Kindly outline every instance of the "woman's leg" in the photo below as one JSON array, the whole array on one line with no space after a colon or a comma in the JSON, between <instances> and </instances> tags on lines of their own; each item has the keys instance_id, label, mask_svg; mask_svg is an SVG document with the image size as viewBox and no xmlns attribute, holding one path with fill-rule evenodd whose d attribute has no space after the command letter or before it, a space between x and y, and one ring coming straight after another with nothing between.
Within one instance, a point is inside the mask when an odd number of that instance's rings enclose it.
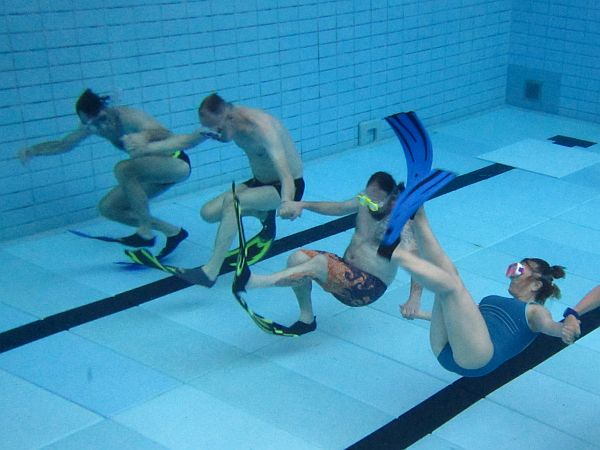
<instances>
[{"instance_id":1,"label":"woman's leg","mask_svg":"<svg viewBox=\"0 0 600 450\"><path fill-rule=\"evenodd\" d=\"M422 208L415 216L414 229L421 257L419 257L399 248L394 251L392 260L409 272L418 283L435 294L435 300L431 322L430 339L433 352L437 356L446 343L450 344L456 362L461 366L468 369L483 367L493 355L493 348L487 327L478 307L464 285L451 261L443 251L429 226Z\"/></svg>"},{"instance_id":2,"label":"woman's leg","mask_svg":"<svg viewBox=\"0 0 600 450\"><path fill-rule=\"evenodd\" d=\"M434 298L434 302L430 320L430 345L433 352L436 357L438 356L449 341L445 323L444 322L444 317L440 301L436 298Z\"/></svg>"},{"instance_id":3,"label":"woman's leg","mask_svg":"<svg viewBox=\"0 0 600 450\"><path fill-rule=\"evenodd\" d=\"M444 251L439 242L433 233L423 206L416 211L412 224L413 229L419 252L423 258L429 261L442 269L448 273L458 276L458 272L454 264Z\"/></svg>"}]
</instances>

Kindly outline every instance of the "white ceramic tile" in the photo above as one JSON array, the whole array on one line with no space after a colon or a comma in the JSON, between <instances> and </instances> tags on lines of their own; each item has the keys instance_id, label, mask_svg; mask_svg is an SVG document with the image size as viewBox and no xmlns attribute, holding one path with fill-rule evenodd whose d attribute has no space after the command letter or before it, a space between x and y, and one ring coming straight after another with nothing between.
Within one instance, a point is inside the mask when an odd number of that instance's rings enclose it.
<instances>
[{"instance_id":1,"label":"white ceramic tile","mask_svg":"<svg viewBox=\"0 0 600 450\"><path fill-rule=\"evenodd\" d=\"M412 445L407 448L413 450L464 450L464 448L436 436L430 434L425 437Z\"/></svg>"},{"instance_id":2,"label":"white ceramic tile","mask_svg":"<svg viewBox=\"0 0 600 450\"><path fill-rule=\"evenodd\" d=\"M582 226L557 219L553 219L540 224L528 230L528 233L534 234L540 238L564 244L579 250L594 253L600 253L600 231L586 226Z\"/></svg>"},{"instance_id":3,"label":"white ceramic tile","mask_svg":"<svg viewBox=\"0 0 600 450\"><path fill-rule=\"evenodd\" d=\"M575 148L569 148L546 141L534 139L525 139L493 151L479 155L479 158L490 161L508 165L522 169L559 178L593 165L600 162L600 156L592 152Z\"/></svg>"},{"instance_id":4,"label":"white ceramic tile","mask_svg":"<svg viewBox=\"0 0 600 450\"><path fill-rule=\"evenodd\" d=\"M166 447L159 444L126 427L114 422L111 420L103 420L103 421L83 429L53 443L47 446L41 447L45 450L104 450L108 449L131 450L166 450Z\"/></svg>"},{"instance_id":5,"label":"white ceramic tile","mask_svg":"<svg viewBox=\"0 0 600 450\"><path fill-rule=\"evenodd\" d=\"M514 169L486 180L480 184L472 185L465 189L454 192L448 198L457 197L455 198L467 197L472 192L482 192L478 198L481 200L477 208L467 208L467 212L480 210L486 213L492 213L497 209L504 214L519 217L524 214L526 219L531 216L554 217L572 209L576 206L598 197L598 190L584 186L580 186L550 177L518 169ZM515 218L506 217L507 221ZM452 205L459 209L460 205Z\"/></svg>"},{"instance_id":6,"label":"white ceramic tile","mask_svg":"<svg viewBox=\"0 0 600 450\"><path fill-rule=\"evenodd\" d=\"M119 265L114 263L118 261L124 261L123 246L80 238L65 231L39 239L33 244L28 241L12 244L4 250L37 266L42 260L44 269L54 274L65 277L102 292L113 294L119 293L164 277L160 272L152 271L135 271L135 276Z\"/></svg>"},{"instance_id":7,"label":"white ceramic tile","mask_svg":"<svg viewBox=\"0 0 600 450\"><path fill-rule=\"evenodd\" d=\"M597 124L570 119L566 117L508 106L503 106L496 109L480 113L436 127L437 131L453 136L459 137L472 142L483 142L498 148L529 138L544 140L556 135L565 135L587 140L598 141L599 132Z\"/></svg>"},{"instance_id":8,"label":"white ceramic tile","mask_svg":"<svg viewBox=\"0 0 600 450\"><path fill-rule=\"evenodd\" d=\"M451 171L459 175L463 175L490 165L488 161L477 159L467 155L463 155L460 150L441 150L434 146L434 157L432 165L433 168L438 168Z\"/></svg>"},{"instance_id":9,"label":"white ceramic tile","mask_svg":"<svg viewBox=\"0 0 600 450\"><path fill-rule=\"evenodd\" d=\"M0 303L0 333L26 324L33 321L37 320L37 317L5 304Z\"/></svg>"},{"instance_id":10,"label":"white ceramic tile","mask_svg":"<svg viewBox=\"0 0 600 450\"><path fill-rule=\"evenodd\" d=\"M55 440L100 421L101 417L77 404L50 392L36 385L4 371L0 370L0 398L2 398L2 408L3 412L0 416L0 447L4 449L36 449Z\"/></svg>"},{"instance_id":11,"label":"white ceramic tile","mask_svg":"<svg viewBox=\"0 0 600 450\"><path fill-rule=\"evenodd\" d=\"M472 163L477 160L477 156L492 150L496 148L496 145L484 144L480 142L476 142L471 139L463 138L457 136L453 136L442 131L436 127L429 131L430 137L434 151L434 156L445 152L459 154L472 157Z\"/></svg>"},{"instance_id":12,"label":"white ceramic tile","mask_svg":"<svg viewBox=\"0 0 600 450\"><path fill-rule=\"evenodd\" d=\"M509 281L505 276L506 269L508 265L521 259L526 256L531 256L528 252L518 256L503 252L504 248L502 244L498 244L492 248L486 248L466 256L455 263L461 274L472 273L488 279L492 282L496 282L495 287L502 285L504 291L508 288Z\"/></svg>"},{"instance_id":13,"label":"white ceramic tile","mask_svg":"<svg viewBox=\"0 0 600 450\"><path fill-rule=\"evenodd\" d=\"M378 352L371 351L328 334L320 333L312 333L299 339L281 341L262 349L257 353L276 363L356 399L395 416L399 415L445 387L445 383L433 377L413 369L404 364L394 361ZM387 386L386 390L381 388Z\"/></svg>"},{"instance_id":14,"label":"white ceramic tile","mask_svg":"<svg viewBox=\"0 0 600 450\"><path fill-rule=\"evenodd\" d=\"M191 287L142 305L142 308L164 317L174 322L198 331L206 335L245 351L251 352L265 345L282 338L264 332L258 328L237 302L231 293L232 275L222 276L216 286L209 290L201 287ZM274 299L277 307L267 310L262 301L267 296L263 295L257 298L248 298L248 302L255 311L283 324L290 324L297 320L297 307L292 299L283 303ZM272 316L272 312L278 313Z\"/></svg>"},{"instance_id":15,"label":"white ceramic tile","mask_svg":"<svg viewBox=\"0 0 600 450\"><path fill-rule=\"evenodd\" d=\"M207 374L192 381L193 386L247 414L298 437L312 445L324 448L345 448L371 432L392 420L393 416L344 394L336 389L332 389L269 360L255 356L248 356L237 361L227 368Z\"/></svg>"},{"instance_id":16,"label":"white ceramic tile","mask_svg":"<svg viewBox=\"0 0 600 450\"><path fill-rule=\"evenodd\" d=\"M400 315L390 315L371 308L353 308L326 321L320 328L325 333L330 334L353 344L394 360L419 371L448 382L456 380L458 376L443 369L439 364L430 349L428 329L416 325L412 322L402 319Z\"/></svg>"},{"instance_id":17,"label":"white ceramic tile","mask_svg":"<svg viewBox=\"0 0 600 450\"><path fill-rule=\"evenodd\" d=\"M540 373L534 370L527 372L499 389L488 396L490 400L563 432L592 445L600 442L600 430L597 426L597 416L591 412L600 410L600 396L583 390L577 387Z\"/></svg>"},{"instance_id":18,"label":"white ceramic tile","mask_svg":"<svg viewBox=\"0 0 600 450\"><path fill-rule=\"evenodd\" d=\"M309 449L318 448L304 440L264 421L252 414L230 405L219 399L188 386L184 386L115 416L114 420L130 428L168 448L182 450L188 449L193 450L201 448L219 450L260 448L261 449Z\"/></svg>"},{"instance_id":19,"label":"white ceramic tile","mask_svg":"<svg viewBox=\"0 0 600 450\"><path fill-rule=\"evenodd\" d=\"M590 166L564 177L562 179L571 183L596 189L600 186L600 164L597 164ZM589 149L598 152L599 145L597 145Z\"/></svg>"},{"instance_id":20,"label":"white ceramic tile","mask_svg":"<svg viewBox=\"0 0 600 450\"><path fill-rule=\"evenodd\" d=\"M68 273L58 274L48 266L41 266L37 264L42 261L34 262L23 259L5 251L0 251L0 264L11 269L0 272L0 284L2 288L2 302L8 305L23 311L36 318L42 318L107 297L109 290L94 289L71 278ZM37 246L33 243L32 249Z\"/></svg>"},{"instance_id":21,"label":"white ceramic tile","mask_svg":"<svg viewBox=\"0 0 600 450\"><path fill-rule=\"evenodd\" d=\"M106 416L153 397L179 385L175 380L110 350L67 332L63 332L10 351L0 354L0 367L6 370L73 402Z\"/></svg>"},{"instance_id":22,"label":"white ceramic tile","mask_svg":"<svg viewBox=\"0 0 600 450\"><path fill-rule=\"evenodd\" d=\"M582 449L591 449L596 447L565 433L512 410L498 405L490 401L482 400L436 430L433 434L466 449L487 449L494 450L522 448L546 450L550 448L561 448L566 447Z\"/></svg>"},{"instance_id":23,"label":"white ceramic tile","mask_svg":"<svg viewBox=\"0 0 600 450\"><path fill-rule=\"evenodd\" d=\"M535 370L561 381L575 386L596 395L600 395L600 378L590 375L596 373L600 370L600 353L580 345L571 345L537 366Z\"/></svg>"},{"instance_id":24,"label":"white ceramic tile","mask_svg":"<svg viewBox=\"0 0 600 450\"><path fill-rule=\"evenodd\" d=\"M600 195L582 204L577 205L570 210L558 216L557 218L564 221L576 224L596 230L600 230ZM595 186L600 187L600 178Z\"/></svg>"},{"instance_id":25,"label":"white ceramic tile","mask_svg":"<svg viewBox=\"0 0 600 450\"><path fill-rule=\"evenodd\" d=\"M594 351L598 353L600 358L600 332L596 329L580 339L576 341L575 345L581 346ZM595 355L596 353L592 354Z\"/></svg>"},{"instance_id":26,"label":"white ceramic tile","mask_svg":"<svg viewBox=\"0 0 600 450\"><path fill-rule=\"evenodd\" d=\"M245 354L241 351L216 339L140 308L133 308L75 328L70 331L76 334L113 350L134 360L142 363L174 378L184 381L191 379L205 372L216 369Z\"/></svg>"}]
</instances>

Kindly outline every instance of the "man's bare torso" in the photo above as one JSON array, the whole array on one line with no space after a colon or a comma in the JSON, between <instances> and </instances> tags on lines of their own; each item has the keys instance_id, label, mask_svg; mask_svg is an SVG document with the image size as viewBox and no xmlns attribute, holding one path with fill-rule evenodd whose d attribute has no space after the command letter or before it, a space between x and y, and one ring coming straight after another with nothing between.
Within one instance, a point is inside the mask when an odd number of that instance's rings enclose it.
<instances>
[{"instance_id":1,"label":"man's bare torso","mask_svg":"<svg viewBox=\"0 0 600 450\"><path fill-rule=\"evenodd\" d=\"M274 117L260 110L237 106L233 138L234 142L246 153L254 176L260 181L266 183L279 181L280 177L274 163L274 158L280 158L286 161L293 178L302 178L302 164L300 156L286 128Z\"/></svg>"}]
</instances>

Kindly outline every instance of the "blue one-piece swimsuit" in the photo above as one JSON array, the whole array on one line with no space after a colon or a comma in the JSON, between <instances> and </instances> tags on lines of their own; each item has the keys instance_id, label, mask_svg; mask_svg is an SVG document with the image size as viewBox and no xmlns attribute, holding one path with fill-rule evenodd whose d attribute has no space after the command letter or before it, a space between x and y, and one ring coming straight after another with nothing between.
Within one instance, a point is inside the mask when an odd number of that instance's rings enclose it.
<instances>
[{"instance_id":1,"label":"blue one-piece swimsuit","mask_svg":"<svg viewBox=\"0 0 600 450\"><path fill-rule=\"evenodd\" d=\"M479 304L480 311L487 325L494 351L492 358L486 365L478 369L464 369L455 362L451 347L447 343L439 355L438 360L445 369L467 377L476 377L484 375L492 371L509 359L515 356L528 347L538 334L530 329L526 316L526 310L528 303L512 298L496 296L486 296Z\"/></svg>"}]
</instances>

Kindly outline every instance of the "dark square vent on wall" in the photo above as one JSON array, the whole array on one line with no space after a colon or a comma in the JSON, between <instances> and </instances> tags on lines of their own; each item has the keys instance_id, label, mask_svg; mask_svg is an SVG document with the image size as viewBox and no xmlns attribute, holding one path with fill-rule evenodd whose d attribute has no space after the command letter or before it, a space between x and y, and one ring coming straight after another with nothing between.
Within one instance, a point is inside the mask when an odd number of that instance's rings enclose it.
<instances>
[{"instance_id":1,"label":"dark square vent on wall","mask_svg":"<svg viewBox=\"0 0 600 450\"><path fill-rule=\"evenodd\" d=\"M541 97L542 86L542 82L534 80L526 80L525 85L525 91L524 95L526 99L535 101L539 101Z\"/></svg>"}]
</instances>

